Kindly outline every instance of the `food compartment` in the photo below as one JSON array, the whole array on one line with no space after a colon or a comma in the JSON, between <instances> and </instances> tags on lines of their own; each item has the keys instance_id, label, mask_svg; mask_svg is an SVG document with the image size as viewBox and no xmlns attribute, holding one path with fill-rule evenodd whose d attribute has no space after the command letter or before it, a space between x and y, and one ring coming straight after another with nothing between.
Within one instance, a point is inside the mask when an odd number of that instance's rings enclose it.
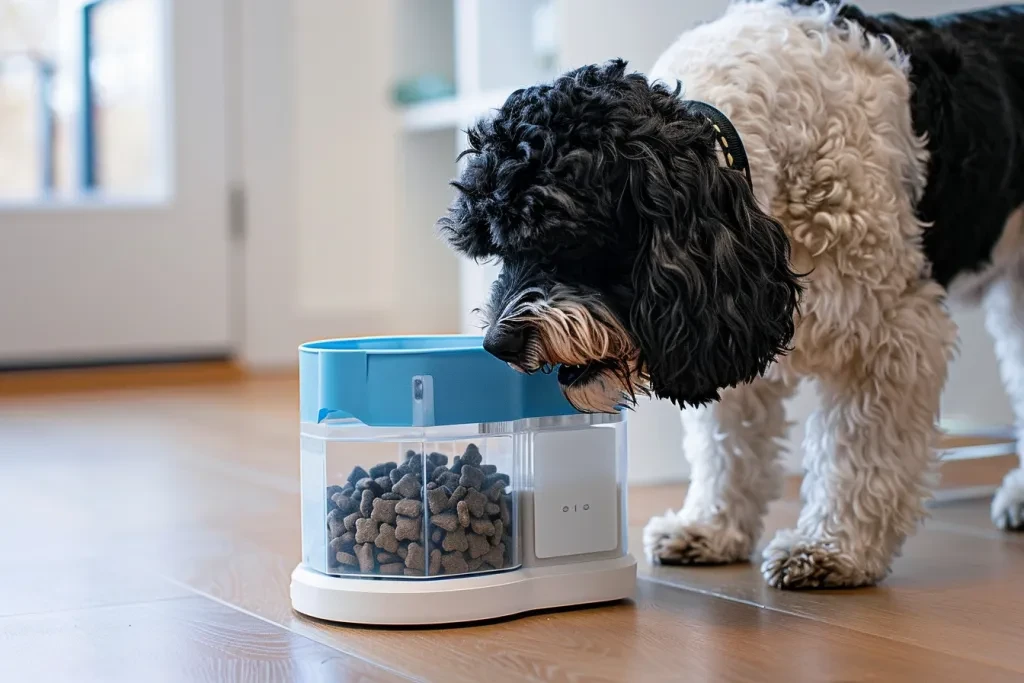
<instances>
[{"instance_id":1,"label":"food compartment","mask_svg":"<svg viewBox=\"0 0 1024 683\"><path fill-rule=\"evenodd\" d=\"M510 436L477 435L471 438L414 438L390 434L380 440L331 438L332 426L319 427L322 436L305 435L303 451L303 547L305 563L324 573L349 576L400 578L432 578L508 569L520 565L515 519L517 508ZM451 431L427 428L423 432Z\"/></svg>"}]
</instances>

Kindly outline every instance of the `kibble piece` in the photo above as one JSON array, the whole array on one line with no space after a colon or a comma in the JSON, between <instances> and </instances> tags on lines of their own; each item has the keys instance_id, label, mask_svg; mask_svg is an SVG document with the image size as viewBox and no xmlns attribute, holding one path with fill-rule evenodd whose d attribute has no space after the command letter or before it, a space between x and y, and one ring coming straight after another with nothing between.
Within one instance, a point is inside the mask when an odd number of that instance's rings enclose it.
<instances>
[{"instance_id":1,"label":"kibble piece","mask_svg":"<svg viewBox=\"0 0 1024 683\"><path fill-rule=\"evenodd\" d=\"M450 551L465 552L469 547L469 543L468 538L464 529L460 528L455 531L448 533L445 537L442 546L443 550Z\"/></svg>"},{"instance_id":2,"label":"kibble piece","mask_svg":"<svg viewBox=\"0 0 1024 683\"><path fill-rule=\"evenodd\" d=\"M360 571L364 573L372 573L375 567L374 556L374 545L371 543L365 543L356 546L355 550L355 554L358 559Z\"/></svg>"},{"instance_id":3,"label":"kibble piece","mask_svg":"<svg viewBox=\"0 0 1024 683\"><path fill-rule=\"evenodd\" d=\"M471 519L467 502L463 500L458 502L457 507L457 514L460 524L464 529L470 525Z\"/></svg>"},{"instance_id":4,"label":"kibble piece","mask_svg":"<svg viewBox=\"0 0 1024 683\"><path fill-rule=\"evenodd\" d=\"M391 470L397 467L397 463L393 462L386 462L374 466L369 469L369 476L376 479L382 476L386 476Z\"/></svg>"},{"instance_id":5,"label":"kibble piece","mask_svg":"<svg viewBox=\"0 0 1024 683\"><path fill-rule=\"evenodd\" d=\"M341 494L348 496L352 496L355 491L355 485L352 483L347 483L342 487Z\"/></svg>"},{"instance_id":6,"label":"kibble piece","mask_svg":"<svg viewBox=\"0 0 1024 683\"><path fill-rule=\"evenodd\" d=\"M361 518L361 513L357 511L345 516L343 522L344 526L347 531L355 531L355 524L357 519Z\"/></svg>"},{"instance_id":7,"label":"kibble piece","mask_svg":"<svg viewBox=\"0 0 1024 683\"><path fill-rule=\"evenodd\" d=\"M405 558L405 566L411 569L423 570L425 567L425 551L423 546L417 543L411 543L408 548L407 556Z\"/></svg>"},{"instance_id":8,"label":"kibble piece","mask_svg":"<svg viewBox=\"0 0 1024 683\"><path fill-rule=\"evenodd\" d=\"M437 575L440 573L442 558L442 552L438 549L431 550L428 572L431 576Z\"/></svg>"},{"instance_id":9,"label":"kibble piece","mask_svg":"<svg viewBox=\"0 0 1024 683\"><path fill-rule=\"evenodd\" d=\"M356 466L350 474L347 480L350 484L354 484L360 480L369 476L368 472L360 466Z\"/></svg>"},{"instance_id":10,"label":"kibble piece","mask_svg":"<svg viewBox=\"0 0 1024 683\"><path fill-rule=\"evenodd\" d=\"M367 518L363 518L356 521L356 526L355 541L361 544L372 543L379 534L379 522Z\"/></svg>"},{"instance_id":11,"label":"kibble piece","mask_svg":"<svg viewBox=\"0 0 1024 683\"><path fill-rule=\"evenodd\" d=\"M396 527L386 523L382 523L379 528L379 533L375 540L375 545L391 553L397 553L399 545L399 541L396 536Z\"/></svg>"},{"instance_id":12,"label":"kibble piece","mask_svg":"<svg viewBox=\"0 0 1024 683\"><path fill-rule=\"evenodd\" d=\"M327 499L331 499L336 493L340 493L343 489L343 487L336 485L331 485L326 487L326 495Z\"/></svg>"},{"instance_id":13,"label":"kibble piece","mask_svg":"<svg viewBox=\"0 0 1024 683\"><path fill-rule=\"evenodd\" d=\"M373 479L377 485L381 489L382 493L390 492L392 490L393 484L389 476L385 475Z\"/></svg>"},{"instance_id":14,"label":"kibble piece","mask_svg":"<svg viewBox=\"0 0 1024 683\"><path fill-rule=\"evenodd\" d=\"M397 501L389 500L378 498L373 501L370 518L379 522L385 522L391 524L395 524L397 515L396 511Z\"/></svg>"},{"instance_id":15,"label":"kibble piece","mask_svg":"<svg viewBox=\"0 0 1024 683\"><path fill-rule=\"evenodd\" d=\"M418 498L420 495L421 485L419 480L414 474L405 474L392 488L393 492L398 494L405 498Z\"/></svg>"},{"instance_id":16,"label":"kibble piece","mask_svg":"<svg viewBox=\"0 0 1024 683\"><path fill-rule=\"evenodd\" d=\"M419 541L421 537L422 527L422 522L420 518L411 518L399 516L397 517L395 537L399 541L405 540L412 541Z\"/></svg>"},{"instance_id":17,"label":"kibble piece","mask_svg":"<svg viewBox=\"0 0 1024 683\"><path fill-rule=\"evenodd\" d=\"M490 543L486 537L475 533L471 533L467 535L468 541L468 550L472 558L480 558L489 553L492 547Z\"/></svg>"},{"instance_id":18,"label":"kibble piece","mask_svg":"<svg viewBox=\"0 0 1024 683\"><path fill-rule=\"evenodd\" d=\"M461 552L444 554L440 560L446 574L459 574L468 572L468 564Z\"/></svg>"},{"instance_id":19,"label":"kibble piece","mask_svg":"<svg viewBox=\"0 0 1024 683\"><path fill-rule=\"evenodd\" d=\"M390 491L382 494L381 498L385 500L391 500L398 501L403 499L399 494L392 492L394 491Z\"/></svg>"},{"instance_id":20,"label":"kibble piece","mask_svg":"<svg viewBox=\"0 0 1024 683\"><path fill-rule=\"evenodd\" d=\"M490 517L496 517L500 515L500 508L497 503L491 503L489 502L485 504L485 514Z\"/></svg>"},{"instance_id":21,"label":"kibble piece","mask_svg":"<svg viewBox=\"0 0 1024 683\"><path fill-rule=\"evenodd\" d=\"M404 561L407 558L409 550L408 551L409 542L401 542L397 553L398 557Z\"/></svg>"},{"instance_id":22,"label":"kibble piece","mask_svg":"<svg viewBox=\"0 0 1024 683\"><path fill-rule=\"evenodd\" d=\"M337 560L341 565L352 566L358 566L360 563L359 559L353 554L346 552L339 552L335 555Z\"/></svg>"},{"instance_id":23,"label":"kibble piece","mask_svg":"<svg viewBox=\"0 0 1024 683\"><path fill-rule=\"evenodd\" d=\"M493 464L484 464L479 467L484 473L484 474L489 476L497 473L497 466Z\"/></svg>"},{"instance_id":24,"label":"kibble piece","mask_svg":"<svg viewBox=\"0 0 1024 683\"><path fill-rule=\"evenodd\" d=\"M358 500L354 500L347 494L343 492L338 492L333 495L331 499L335 506L345 515L357 509L358 505Z\"/></svg>"},{"instance_id":25,"label":"kibble piece","mask_svg":"<svg viewBox=\"0 0 1024 683\"><path fill-rule=\"evenodd\" d=\"M499 545L491 548L483 557L484 562L490 565L496 569L500 569L504 567L504 559L505 547L504 543L499 543Z\"/></svg>"},{"instance_id":26,"label":"kibble piece","mask_svg":"<svg viewBox=\"0 0 1024 683\"><path fill-rule=\"evenodd\" d=\"M464 463L462 456L455 456L455 457L450 468L450 471L456 474L460 474Z\"/></svg>"},{"instance_id":27,"label":"kibble piece","mask_svg":"<svg viewBox=\"0 0 1024 683\"><path fill-rule=\"evenodd\" d=\"M368 477L357 481L357 490L369 490L373 492L374 497L380 496L384 491L378 483L374 479Z\"/></svg>"},{"instance_id":28,"label":"kibble piece","mask_svg":"<svg viewBox=\"0 0 1024 683\"><path fill-rule=\"evenodd\" d=\"M431 539L434 544L438 544L442 542L444 536L444 532L440 529L436 529L431 535Z\"/></svg>"},{"instance_id":29,"label":"kibble piece","mask_svg":"<svg viewBox=\"0 0 1024 683\"><path fill-rule=\"evenodd\" d=\"M421 454L408 450L405 462L397 468L404 474L418 474L422 472L423 466L423 459Z\"/></svg>"},{"instance_id":30,"label":"kibble piece","mask_svg":"<svg viewBox=\"0 0 1024 683\"><path fill-rule=\"evenodd\" d=\"M475 517L482 517L485 513L485 506L487 502L486 496L478 491L474 490L469 490L465 498L471 514Z\"/></svg>"},{"instance_id":31,"label":"kibble piece","mask_svg":"<svg viewBox=\"0 0 1024 683\"><path fill-rule=\"evenodd\" d=\"M340 509L335 509L330 512L327 517L327 525L330 537L333 538L340 536L345 530L344 520L343 515Z\"/></svg>"},{"instance_id":32,"label":"kibble piece","mask_svg":"<svg viewBox=\"0 0 1024 683\"><path fill-rule=\"evenodd\" d=\"M490 502L497 502L505 492L505 483L501 481L497 481L492 484L490 488L486 490L485 494Z\"/></svg>"},{"instance_id":33,"label":"kibble piece","mask_svg":"<svg viewBox=\"0 0 1024 683\"><path fill-rule=\"evenodd\" d=\"M508 526L510 522L510 512L511 502L509 496L502 496L498 502L500 518L504 526Z\"/></svg>"},{"instance_id":34,"label":"kibble piece","mask_svg":"<svg viewBox=\"0 0 1024 683\"><path fill-rule=\"evenodd\" d=\"M385 564L380 564L380 573L386 575L395 575L402 574L405 568L404 564L400 562Z\"/></svg>"},{"instance_id":35,"label":"kibble piece","mask_svg":"<svg viewBox=\"0 0 1024 683\"><path fill-rule=\"evenodd\" d=\"M500 541L503 535L504 531L504 526L500 519L498 519L493 522L493 532L491 538L492 544L497 545Z\"/></svg>"},{"instance_id":36,"label":"kibble piece","mask_svg":"<svg viewBox=\"0 0 1024 683\"><path fill-rule=\"evenodd\" d=\"M449 505L457 505L459 501L463 501L468 493L468 488L461 486L459 486L453 490L450 496Z\"/></svg>"},{"instance_id":37,"label":"kibble piece","mask_svg":"<svg viewBox=\"0 0 1024 683\"><path fill-rule=\"evenodd\" d=\"M363 489L359 509L363 517L369 517L372 511L372 503L375 497L374 493L372 491Z\"/></svg>"},{"instance_id":38,"label":"kibble piece","mask_svg":"<svg viewBox=\"0 0 1024 683\"><path fill-rule=\"evenodd\" d=\"M382 564L392 563L401 561L401 558L396 554L394 554L384 551L376 553L376 559L378 563Z\"/></svg>"},{"instance_id":39,"label":"kibble piece","mask_svg":"<svg viewBox=\"0 0 1024 683\"><path fill-rule=\"evenodd\" d=\"M451 532L458 528L459 522L457 515L451 512L444 512L444 513L432 515L430 518L430 523L446 531Z\"/></svg>"},{"instance_id":40,"label":"kibble piece","mask_svg":"<svg viewBox=\"0 0 1024 683\"><path fill-rule=\"evenodd\" d=\"M403 476L403 472L396 468L390 471L388 475L391 480L393 484L398 483L402 476Z\"/></svg>"},{"instance_id":41,"label":"kibble piece","mask_svg":"<svg viewBox=\"0 0 1024 683\"><path fill-rule=\"evenodd\" d=\"M343 547L342 549L347 550L351 550L354 545L355 541L355 533L352 531L347 531L338 538Z\"/></svg>"},{"instance_id":42,"label":"kibble piece","mask_svg":"<svg viewBox=\"0 0 1024 683\"><path fill-rule=\"evenodd\" d=\"M405 568L404 573L407 576L415 576L420 577L424 576L424 572L421 570Z\"/></svg>"},{"instance_id":43,"label":"kibble piece","mask_svg":"<svg viewBox=\"0 0 1024 683\"><path fill-rule=\"evenodd\" d=\"M438 486L437 482L431 481L425 485L425 487L429 492L429 490L433 490L438 488Z\"/></svg>"},{"instance_id":44,"label":"kibble piece","mask_svg":"<svg viewBox=\"0 0 1024 683\"><path fill-rule=\"evenodd\" d=\"M471 522L472 531L483 536L490 536L494 534L495 530L494 524L489 520L485 518L474 518ZM500 519L498 521L500 524Z\"/></svg>"},{"instance_id":45,"label":"kibble piece","mask_svg":"<svg viewBox=\"0 0 1024 683\"><path fill-rule=\"evenodd\" d=\"M448 461L448 456L441 453L435 452L428 455L428 461L434 468L442 466L447 465Z\"/></svg>"},{"instance_id":46,"label":"kibble piece","mask_svg":"<svg viewBox=\"0 0 1024 683\"><path fill-rule=\"evenodd\" d=\"M431 514L439 514L448 508L449 504L449 496L442 488L436 488L427 492L427 500Z\"/></svg>"},{"instance_id":47,"label":"kibble piece","mask_svg":"<svg viewBox=\"0 0 1024 683\"><path fill-rule=\"evenodd\" d=\"M469 571L478 571L484 563L482 556L477 558L471 559L467 563Z\"/></svg>"},{"instance_id":48,"label":"kibble piece","mask_svg":"<svg viewBox=\"0 0 1024 683\"><path fill-rule=\"evenodd\" d=\"M451 489L458 487L460 479L460 474L449 471L441 476L437 483L441 486Z\"/></svg>"},{"instance_id":49,"label":"kibble piece","mask_svg":"<svg viewBox=\"0 0 1024 683\"><path fill-rule=\"evenodd\" d=\"M448 468L443 465L434 468L434 469L431 473L430 480L433 482L439 482L440 478L449 472Z\"/></svg>"},{"instance_id":50,"label":"kibble piece","mask_svg":"<svg viewBox=\"0 0 1024 683\"><path fill-rule=\"evenodd\" d=\"M460 486L464 486L471 489L478 489L483 483L485 475L482 470L472 465L464 464L459 482Z\"/></svg>"},{"instance_id":51,"label":"kibble piece","mask_svg":"<svg viewBox=\"0 0 1024 683\"><path fill-rule=\"evenodd\" d=\"M404 499L397 502L395 506L395 512L400 515L403 515L407 517L420 517L422 510L422 501L415 499Z\"/></svg>"},{"instance_id":52,"label":"kibble piece","mask_svg":"<svg viewBox=\"0 0 1024 683\"><path fill-rule=\"evenodd\" d=\"M489 491L496 481L502 481L506 486L510 485L510 478L507 474L499 473L486 475L482 488Z\"/></svg>"},{"instance_id":53,"label":"kibble piece","mask_svg":"<svg viewBox=\"0 0 1024 683\"><path fill-rule=\"evenodd\" d=\"M463 464L478 467L482 462L482 456L476 444L470 443L467 447L462 457Z\"/></svg>"}]
</instances>

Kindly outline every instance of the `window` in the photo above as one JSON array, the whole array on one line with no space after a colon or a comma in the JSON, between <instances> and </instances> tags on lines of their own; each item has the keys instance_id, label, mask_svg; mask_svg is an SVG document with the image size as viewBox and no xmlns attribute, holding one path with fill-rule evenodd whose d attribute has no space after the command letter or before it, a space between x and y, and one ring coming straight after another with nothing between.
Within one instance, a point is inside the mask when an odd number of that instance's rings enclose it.
<instances>
[{"instance_id":1,"label":"window","mask_svg":"<svg viewBox=\"0 0 1024 683\"><path fill-rule=\"evenodd\" d=\"M164 0L0 0L0 200L30 201L95 195L114 198L151 197L166 191L166 104L164 68Z\"/></svg>"}]
</instances>

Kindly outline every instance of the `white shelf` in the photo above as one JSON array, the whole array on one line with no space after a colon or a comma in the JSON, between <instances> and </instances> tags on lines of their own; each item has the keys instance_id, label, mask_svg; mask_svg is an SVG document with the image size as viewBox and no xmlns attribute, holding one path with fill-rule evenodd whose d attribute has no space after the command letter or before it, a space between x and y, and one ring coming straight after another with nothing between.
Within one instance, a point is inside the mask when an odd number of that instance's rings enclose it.
<instances>
[{"instance_id":1,"label":"white shelf","mask_svg":"<svg viewBox=\"0 0 1024 683\"><path fill-rule=\"evenodd\" d=\"M447 128L461 128L471 124L490 111L503 105L511 90L495 90L472 95L460 96L435 100L409 106L402 109L402 117L403 129L409 132L417 132L437 130Z\"/></svg>"}]
</instances>

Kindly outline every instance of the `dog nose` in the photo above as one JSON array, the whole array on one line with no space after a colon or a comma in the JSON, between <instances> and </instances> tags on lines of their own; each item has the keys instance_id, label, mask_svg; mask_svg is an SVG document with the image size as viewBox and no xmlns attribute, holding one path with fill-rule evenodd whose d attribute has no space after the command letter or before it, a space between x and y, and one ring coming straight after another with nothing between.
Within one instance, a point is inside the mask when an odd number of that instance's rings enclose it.
<instances>
[{"instance_id":1,"label":"dog nose","mask_svg":"<svg viewBox=\"0 0 1024 683\"><path fill-rule=\"evenodd\" d=\"M521 359L526 343L526 332L524 326L504 327L493 327L485 337L483 344L485 350L499 359L508 363L515 363Z\"/></svg>"}]
</instances>

